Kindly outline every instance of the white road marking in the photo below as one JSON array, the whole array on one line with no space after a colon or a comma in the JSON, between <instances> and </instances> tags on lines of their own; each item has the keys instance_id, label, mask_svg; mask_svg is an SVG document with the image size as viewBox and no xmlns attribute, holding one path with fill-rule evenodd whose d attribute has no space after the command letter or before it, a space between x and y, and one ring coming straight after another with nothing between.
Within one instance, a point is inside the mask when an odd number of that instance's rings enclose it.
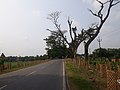
<instances>
[{"instance_id":1,"label":"white road marking","mask_svg":"<svg viewBox=\"0 0 120 90\"><path fill-rule=\"evenodd\" d=\"M0 90L1 90L6 87L7 87L7 85L3 85L5 86L0 87Z\"/></svg>"},{"instance_id":2,"label":"white road marking","mask_svg":"<svg viewBox=\"0 0 120 90\"><path fill-rule=\"evenodd\" d=\"M27 76L31 75L37 71L34 71L26 75Z\"/></svg>"},{"instance_id":3,"label":"white road marking","mask_svg":"<svg viewBox=\"0 0 120 90\"><path fill-rule=\"evenodd\" d=\"M64 67L65 69L64 64L64 60L63 62L63 90L66 90L66 86L65 79L65 70Z\"/></svg>"}]
</instances>

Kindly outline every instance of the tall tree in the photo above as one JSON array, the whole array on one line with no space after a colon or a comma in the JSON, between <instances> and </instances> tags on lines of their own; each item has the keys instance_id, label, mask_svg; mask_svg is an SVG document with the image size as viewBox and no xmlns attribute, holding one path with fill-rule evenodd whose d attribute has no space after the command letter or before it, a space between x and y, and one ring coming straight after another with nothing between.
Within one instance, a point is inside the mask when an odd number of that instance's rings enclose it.
<instances>
[{"instance_id":1,"label":"tall tree","mask_svg":"<svg viewBox=\"0 0 120 90\"><path fill-rule=\"evenodd\" d=\"M64 58L65 56L69 56L69 52L67 48L66 44L62 37L59 36L58 33L51 32L51 35L47 37L49 38L44 39L46 42L47 46L46 50L47 50L48 57L51 58Z\"/></svg>"},{"instance_id":2,"label":"tall tree","mask_svg":"<svg viewBox=\"0 0 120 90\"><path fill-rule=\"evenodd\" d=\"M103 25L106 21L108 18L110 14L111 8L119 3L120 3L120 1L118 0L108 0L105 2L101 2L103 1L95 0L101 5L99 10L96 12L98 13L96 13L89 9L89 10L92 14L94 16L98 18L99 18L99 23L95 24L94 23L91 27L90 26L88 30L84 31L87 37L88 37L84 42L85 45L84 46L85 51L84 49L85 53L84 51L85 54L85 59L87 62L88 58L88 50L89 46L93 40L97 37L100 32L101 29ZM106 13L103 13L103 9L104 11Z\"/></svg>"},{"instance_id":3,"label":"tall tree","mask_svg":"<svg viewBox=\"0 0 120 90\"><path fill-rule=\"evenodd\" d=\"M47 18L48 19L52 21L52 22L55 26L57 30L57 32L49 29L46 29L52 32L56 33L63 38L63 39L69 47L70 50L72 54L74 59L76 59L76 56L77 50L81 42L85 40L83 32L83 30L79 32L76 26L72 26L73 22L74 21L71 21L68 17L68 22L67 20L68 25L69 29L68 27L68 32L70 37L70 41L68 41L68 40L64 34L63 35L63 30L61 28L61 24L58 23L59 15L60 17L60 12L56 11L57 12L54 12L50 14L49 15Z\"/></svg>"}]
</instances>

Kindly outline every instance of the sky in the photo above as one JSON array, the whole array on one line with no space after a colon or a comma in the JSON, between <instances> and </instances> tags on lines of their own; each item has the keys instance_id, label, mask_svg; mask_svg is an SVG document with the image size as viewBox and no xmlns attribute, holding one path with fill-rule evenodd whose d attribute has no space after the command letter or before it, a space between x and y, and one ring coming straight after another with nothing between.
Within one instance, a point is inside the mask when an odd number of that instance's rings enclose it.
<instances>
[{"instance_id":1,"label":"sky","mask_svg":"<svg viewBox=\"0 0 120 90\"><path fill-rule=\"evenodd\" d=\"M99 7L99 4L94 1L96 0L0 0L0 53L3 53L7 56L29 56L42 55L46 53L46 43L43 39L47 38L50 34L51 33L46 30L47 28L52 29L54 29L55 28L53 24L48 20L46 18L49 14L53 12L58 11L62 12L60 16L59 23L61 23L62 30L63 29L68 29L67 20L69 16L71 20L73 20L74 25L78 27L79 31L83 28L88 28L92 23L97 22L98 22L98 18L94 17L88 10L88 8L94 10L92 11L97 11ZM101 45L104 48L120 48L120 3L112 8L110 15L108 19L105 23L99 35L99 36L102 40ZM96 48L98 48L98 43L96 39L91 43L89 51L91 52ZM78 53L83 53L83 44L81 44L78 50ZM106 0L101 0L104 1Z\"/></svg>"}]
</instances>

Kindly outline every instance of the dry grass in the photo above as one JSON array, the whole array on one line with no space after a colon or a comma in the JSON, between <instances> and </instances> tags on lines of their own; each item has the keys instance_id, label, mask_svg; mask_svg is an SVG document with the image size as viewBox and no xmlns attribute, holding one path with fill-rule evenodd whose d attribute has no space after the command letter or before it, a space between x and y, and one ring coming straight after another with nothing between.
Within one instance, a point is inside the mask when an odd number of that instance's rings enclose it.
<instances>
[{"instance_id":1,"label":"dry grass","mask_svg":"<svg viewBox=\"0 0 120 90\"><path fill-rule=\"evenodd\" d=\"M43 63L49 61L47 60L42 60L38 61L39 60L35 61L31 61L21 62L23 61L19 62L20 64L20 66L18 66L18 62L9 62L7 63L11 63L11 68L4 69L1 73L0 71L0 75L6 73L14 71L25 68L35 65ZM5 64L7 64L6 62Z\"/></svg>"}]
</instances>

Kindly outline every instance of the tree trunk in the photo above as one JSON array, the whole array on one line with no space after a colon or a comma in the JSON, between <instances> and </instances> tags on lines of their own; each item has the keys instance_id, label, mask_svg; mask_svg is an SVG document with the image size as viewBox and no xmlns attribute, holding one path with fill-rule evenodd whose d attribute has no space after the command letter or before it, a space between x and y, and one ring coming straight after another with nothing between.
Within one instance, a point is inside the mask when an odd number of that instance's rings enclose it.
<instances>
[{"instance_id":1,"label":"tree trunk","mask_svg":"<svg viewBox=\"0 0 120 90\"><path fill-rule=\"evenodd\" d=\"M87 44L86 43L84 47L85 51L84 53L85 57L85 65L86 69L88 69L89 63L89 55L88 51L89 45Z\"/></svg>"},{"instance_id":2,"label":"tree trunk","mask_svg":"<svg viewBox=\"0 0 120 90\"><path fill-rule=\"evenodd\" d=\"M88 45L86 43L84 47L85 51L84 49L85 53L84 51L85 58L85 61L88 61Z\"/></svg>"},{"instance_id":3,"label":"tree trunk","mask_svg":"<svg viewBox=\"0 0 120 90\"><path fill-rule=\"evenodd\" d=\"M73 55L74 61L77 65L78 61L77 63L78 60L77 59L77 48L73 48Z\"/></svg>"}]
</instances>

